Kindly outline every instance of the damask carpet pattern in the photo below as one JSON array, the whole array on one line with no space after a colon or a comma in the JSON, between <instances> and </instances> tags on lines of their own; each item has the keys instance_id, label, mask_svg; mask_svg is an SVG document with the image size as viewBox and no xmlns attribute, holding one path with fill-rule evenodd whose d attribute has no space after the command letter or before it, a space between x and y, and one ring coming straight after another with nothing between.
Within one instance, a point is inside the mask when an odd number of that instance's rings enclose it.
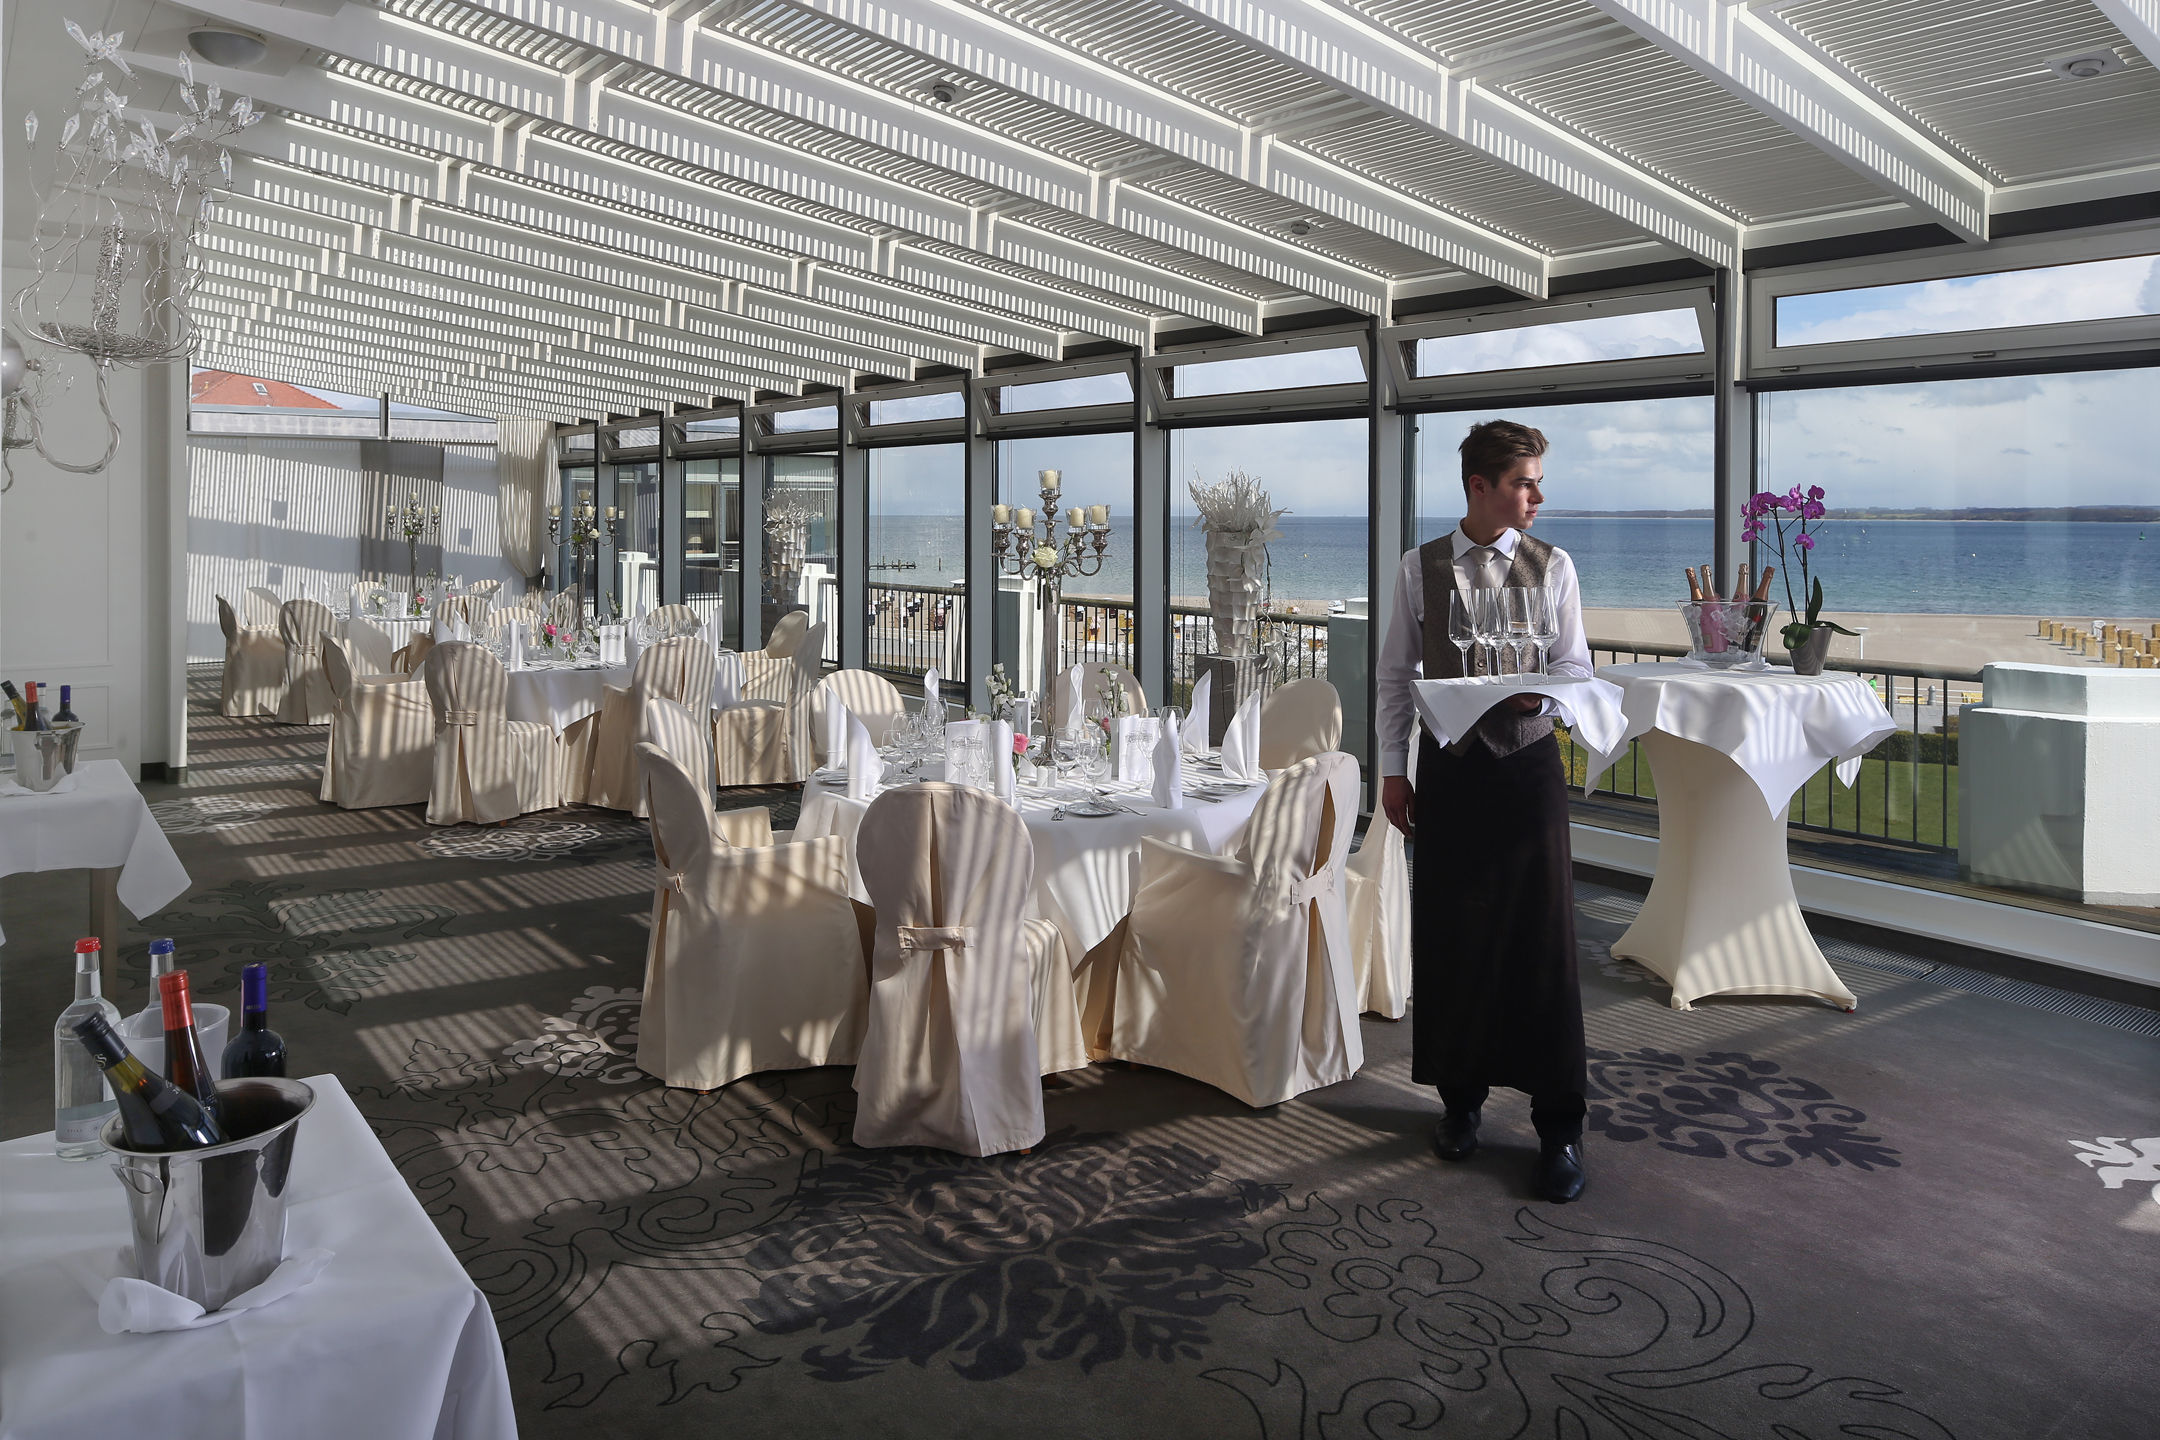
<instances>
[{"instance_id":1,"label":"damask carpet pattern","mask_svg":"<svg viewBox=\"0 0 2160 1440\"><path fill-rule=\"evenodd\" d=\"M855 1149L847 1070L770 1073L707 1095L661 1088L632 1064L652 879L644 824L582 807L489 827L427 828L416 809L341 813L314 800L323 731L221 720L201 673L187 783L149 791L196 884L187 897L124 936L123 1011L143 1005L143 942L170 933L203 994L234 1004L242 965L264 960L297 1073L336 1072L496 1312L527 1436L1215 1436L1278 1440L1414 1435L1619 1440L2152 1437L2160 1426L2160 1040L1929 983L1893 966L1848 970L1859 1013L1778 1001L1707 1002L1678 1014L1653 976L1607 953L1635 902L1593 885L1577 898L1593 1088L1587 1195L1566 1208L1528 1198L1533 1141L1521 1097L1495 1095L1477 1158L1444 1166L1427 1149L1434 1099L1409 1083L1408 1027L1366 1020L1367 1067L1354 1081L1260 1112L1179 1076L1124 1066L1079 1071L1045 1094L1052 1134L1032 1153L977 1161L932 1151ZM16 877L3 892L6 1134L50 1125L46 1050L82 908L77 882ZM791 795L750 796L790 824Z\"/></svg>"}]
</instances>

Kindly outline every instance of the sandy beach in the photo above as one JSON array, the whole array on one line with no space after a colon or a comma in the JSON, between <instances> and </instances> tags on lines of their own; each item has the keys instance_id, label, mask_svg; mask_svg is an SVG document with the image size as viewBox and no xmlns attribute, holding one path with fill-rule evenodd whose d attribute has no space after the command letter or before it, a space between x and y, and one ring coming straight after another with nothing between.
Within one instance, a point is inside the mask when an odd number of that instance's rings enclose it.
<instances>
[{"instance_id":1,"label":"sandy beach","mask_svg":"<svg viewBox=\"0 0 2160 1440\"><path fill-rule=\"evenodd\" d=\"M2038 635L2038 616L1826 612L1824 617L1864 634L1857 637L1834 636L1830 654L1835 658L1923 664L1976 672L1989 662L2100 665L2101 661L2080 656ZM1687 644L1686 628L1676 609L1585 609L1585 628L1594 647L1605 642ZM2093 621L2129 625L2148 635L2156 617L2070 616L2049 617L2089 626ZM1768 647L1774 654L1779 642L1773 634Z\"/></svg>"}]
</instances>

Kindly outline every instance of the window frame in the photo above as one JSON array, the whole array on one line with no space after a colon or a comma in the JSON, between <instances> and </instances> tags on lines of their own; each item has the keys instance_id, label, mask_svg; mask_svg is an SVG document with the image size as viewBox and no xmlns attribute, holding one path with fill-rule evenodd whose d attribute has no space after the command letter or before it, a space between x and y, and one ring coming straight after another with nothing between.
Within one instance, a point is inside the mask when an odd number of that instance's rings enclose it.
<instances>
[{"instance_id":1,"label":"window frame","mask_svg":"<svg viewBox=\"0 0 2160 1440\"><path fill-rule=\"evenodd\" d=\"M1369 413L1375 358L1371 352L1369 325L1356 328L1332 326L1260 339L1220 342L1163 350L1142 360L1140 381L1148 386L1156 423L1168 429L1214 424L1265 423L1280 419L1337 418ZM1353 382L1175 398L1169 373L1179 367L1258 357L1343 349L1356 349L1366 372L1365 379Z\"/></svg>"},{"instance_id":2,"label":"window frame","mask_svg":"<svg viewBox=\"0 0 2160 1440\"><path fill-rule=\"evenodd\" d=\"M1054 383L1106 374L1132 375L1132 360L1122 357L995 372L973 379L980 400L976 411L982 418L982 435L992 440L1019 439L1076 432L1097 433L1132 428L1136 400L1007 413L1000 410L999 392L1010 386Z\"/></svg>"},{"instance_id":3,"label":"window frame","mask_svg":"<svg viewBox=\"0 0 2160 1440\"><path fill-rule=\"evenodd\" d=\"M904 443L926 443L965 440L967 431L967 377L956 376L917 384L875 386L850 392L845 401L854 407L854 424L859 443L865 448ZM870 417L872 404L950 393L961 398L961 415L921 420L872 423Z\"/></svg>"},{"instance_id":4,"label":"window frame","mask_svg":"<svg viewBox=\"0 0 2160 1440\"><path fill-rule=\"evenodd\" d=\"M1399 398L1397 407L1407 412L1457 407L1482 401L1536 397L1539 403L1558 403L1558 399L1640 387L1711 384L1715 381L1717 330L1713 289L1700 281L1690 280L1602 293L1561 302L1531 301L1512 302L1383 329L1381 345ZM1415 349L1422 339L1524 329L1551 324L1692 308L1704 342L1700 353L1592 361L1560 366L1546 365L1424 377L1415 374Z\"/></svg>"}]
</instances>

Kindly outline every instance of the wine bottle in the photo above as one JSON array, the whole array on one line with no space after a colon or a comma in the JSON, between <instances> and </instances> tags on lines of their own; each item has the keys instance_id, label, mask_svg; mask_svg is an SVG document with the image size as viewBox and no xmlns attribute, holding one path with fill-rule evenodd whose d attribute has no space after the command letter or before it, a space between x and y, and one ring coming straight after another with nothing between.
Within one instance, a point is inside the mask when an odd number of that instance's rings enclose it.
<instances>
[{"instance_id":1,"label":"wine bottle","mask_svg":"<svg viewBox=\"0 0 2160 1440\"><path fill-rule=\"evenodd\" d=\"M58 710L52 717L52 723L56 726L67 724L81 724L80 719L72 709L71 702L71 685L63 684L60 688L60 702Z\"/></svg>"},{"instance_id":2,"label":"wine bottle","mask_svg":"<svg viewBox=\"0 0 2160 1440\"><path fill-rule=\"evenodd\" d=\"M117 1007L101 996L101 941L86 937L75 944L75 998L62 1012L54 1027L55 1093L55 1152L61 1160L78 1161L92 1158L104 1151L100 1136L106 1118L115 1111L114 1095L102 1071L74 1036L74 1022L88 1015L100 1015L110 1024L120 1019Z\"/></svg>"},{"instance_id":3,"label":"wine bottle","mask_svg":"<svg viewBox=\"0 0 2160 1440\"><path fill-rule=\"evenodd\" d=\"M21 728L32 730L50 730L50 721L41 702L38 682L25 682L25 703L28 711L27 716Z\"/></svg>"},{"instance_id":4,"label":"wine bottle","mask_svg":"<svg viewBox=\"0 0 2160 1440\"><path fill-rule=\"evenodd\" d=\"M163 1007L166 1079L193 1096L215 1120L219 1118L215 1076L204 1053L193 1014L187 971L178 969L159 978L158 987Z\"/></svg>"},{"instance_id":5,"label":"wine bottle","mask_svg":"<svg viewBox=\"0 0 2160 1440\"><path fill-rule=\"evenodd\" d=\"M281 1036L267 1026L267 965L251 962L243 968L243 1023L240 1033L227 1042L221 1058L221 1078L282 1077L287 1073L286 1045Z\"/></svg>"},{"instance_id":6,"label":"wine bottle","mask_svg":"<svg viewBox=\"0 0 2160 1440\"><path fill-rule=\"evenodd\" d=\"M17 717L17 729L28 729L29 709L21 694L12 681L0 680L0 692L10 703Z\"/></svg>"},{"instance_id":7,"label":"wine bottle","mask_svg":"<svg viewBox=\"0 0 2160 1440\"><path fill-rule=\"evenodd\" d=\"M183 1150L221 1144L225 1138L219 1126L192 1095L151 1072L129 1052L109 1020L100 1014L87 1014L73 1022L73 1033L99 1066L111 1088L122 1121L123 1133L129 1148L148 1151Z\"/></svg>"},{"instance_id":8,"label":"wine bottle","mask_svg":"<svg viewBox=\"0 0 2160 1440\"><path fill-rule=\"evenodd\" d=\"M1689 593L1690 602L1699 603L1706 598L1698 581L1694 567L1684 567L1684 572Z\"/></svg>"}]
</instances>

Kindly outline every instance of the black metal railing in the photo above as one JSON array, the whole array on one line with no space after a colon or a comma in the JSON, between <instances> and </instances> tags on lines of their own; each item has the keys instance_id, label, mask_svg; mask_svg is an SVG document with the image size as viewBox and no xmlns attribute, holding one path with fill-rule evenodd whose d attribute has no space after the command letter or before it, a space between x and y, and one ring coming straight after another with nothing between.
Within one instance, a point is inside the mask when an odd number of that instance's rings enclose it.
<instances>
[{"instance_id":1,"label":"black metal railing","mask_svg":"<svg viewBox=\"0 0 2160 1440\"><path fill-rule=\"evenodd\" d=\"M1918 664L1831 659L1825 668L1862 676L1899 721L1899 728L1864 756L1853 787L1841 786L1829 765L1809 779L1793 797L1788 820L1793 829L1871 840L1933 852L1956 851L1958 840L1958 744L1956 705L1982 698L1979 672ZM1636 743L1600 780L1599 795L1654 804L1655 783ZM1688 652L1683 646L1592 639L1589 643L1595 665L1676 658ZM1566 744L1571 782L1580 785L1586 772L1587 753L1569 739Z\"/></svg>"},{"instance_id":2,"label":"black metal railing","mask_svg":"<svg viewBox=\"0 0 2160 1440\"><path fill-rule=\"evenodd\" d=\"M926 668L935 665L947 678L965 677L965 592L963 587L871 583L867 588L868 615L865 631L865 668L893 675L918 679Z\"/></svg>"}]
</instances>

